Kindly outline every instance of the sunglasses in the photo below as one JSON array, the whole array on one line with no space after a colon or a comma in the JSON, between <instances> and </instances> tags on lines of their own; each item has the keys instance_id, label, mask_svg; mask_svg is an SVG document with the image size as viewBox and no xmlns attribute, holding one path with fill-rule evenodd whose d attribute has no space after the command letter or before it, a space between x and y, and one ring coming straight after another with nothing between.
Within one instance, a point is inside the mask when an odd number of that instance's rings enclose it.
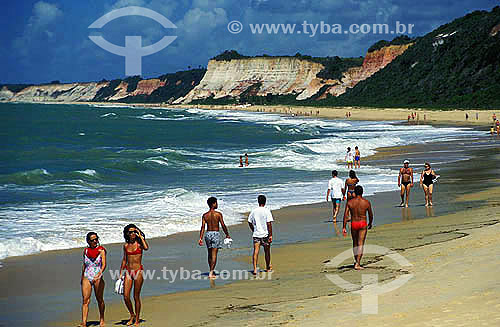
<instances>
[{"instance_id":1,"label":"sunglasses","mask_svg":"<svg viewBox=\"0 0 500 327\"><path fill-rule=\"evenodd\" d=\"M98 238L93 238L95 239L89 239L89 242L94 242L98 241Z\"/></svg>"},{"instance_id":2,"label":"sunglasses","mask_svg":"<svg viewBox=\"0 0 500 327\"><path fill-rule=\"evenodd\" d=\"M128 234L135 234L133 233L137 234L137 231L133 230L135 231L128 231Z\"/></svg>"}]
</instances>

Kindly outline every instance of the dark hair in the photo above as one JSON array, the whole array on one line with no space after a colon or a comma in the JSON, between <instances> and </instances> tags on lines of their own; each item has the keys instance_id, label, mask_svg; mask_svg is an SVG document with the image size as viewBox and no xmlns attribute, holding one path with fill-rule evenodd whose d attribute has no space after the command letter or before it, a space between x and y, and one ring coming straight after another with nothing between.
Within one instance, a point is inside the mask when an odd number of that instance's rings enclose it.
<instances>
[{"instance_id":1,"label":"dark hair","mask_svg":"<svg viewBox=\"0 0 500 327\"><path fill-rule=\"evenodd\" d=\"M431 166L429 162L426 162L425 161L424 166L429 166L430 169L431 167Z\"/></svg>"},{"instance_id":2,"label":"dark hair","mask_svg":"<svg viewBox=\"0 0 500 327\"><path fill-rule=\"evenodd\" d=\"M349 147L347 147L347 150L350 151L352 149Z\"/></svg>"},{"instance_id":3,"label":"dark hair","mask_svg":"<svg viewBox=\"0 0 500 327\"><path fill-rule=\"evenodd\" d=\"M337 170L332 170L332 176L337 176L338 174Z\"/></svg>"},{"instance_id":4,"label":"dark hair","mask_svg":"<svg viewBox=\"0 0 500 327\"><path fill-rule=\"evenodd\" d=\"M124 227L123 234L124 238L127 243L130 243L130 238L128 232L130 228L133 228L138 229L136 225L134 224L130 224ZM145 237L145 234L142 232L140 232L143 237Z\"/></svg>"},{"instance_id":5,"label":"dark hair","mask_svg":"<svg viewBox=\"0 0 500 327\"><path fill-rule=\"evenodd\" d=\"M217 204L217 199L214 197L210 197L207 199L207 203L210 209L211 207L212 209L212 207L216 202Z\"/></svg>"},{"instance_id":6,"label":"dark hair","mask_svg":"<svg viewBox=\"0 0 500 327\"><path fill-rule=\"evenodd\" d=\"M354 192L357 196L359 196L363 194L363 187L358 185L358 186L355 187Z\"/></svg>"},{"instance_id":7,"label":"dark hair","mask_svg":"<svg viewBox=\"0 0 500 327\"><path fill-rule=\"evenodd\" d=\"M90 242L90 238L93 234L94 235L98 238L98 237L97 233L93 232L89 232L88 234L87 232L86 239L87 243L88 243Z\"/></svg>"},{"instance_id":8,"label":"dark hair","mask_svg":"<svg viewBox=\"0 0 500 327\"><path fill-rule=\"evenodd\" d=\"M261 205L265 205L266 203L266 197L263 195L259 195L258 198L258 204Z\"/></svg>"},{"instance_id":9,"label":"dark hair","mask_svg":"<svg viewBox=\"0 0 500 327\"><path fill-rule=\"evenodd\" d=\"M349 177L352 179L357 178L356 174L354 170L350 170L349 173Z\"/></svg>"},{"instance_id":10,"label":"dark hair","mask_svg":"<svg viewBox=\"0 0 500 327\"><path fill-rule=\"evenodd\" d=\"M355 149L358 149L358 146L355 146Z\"/></svg>"}]
</instances>

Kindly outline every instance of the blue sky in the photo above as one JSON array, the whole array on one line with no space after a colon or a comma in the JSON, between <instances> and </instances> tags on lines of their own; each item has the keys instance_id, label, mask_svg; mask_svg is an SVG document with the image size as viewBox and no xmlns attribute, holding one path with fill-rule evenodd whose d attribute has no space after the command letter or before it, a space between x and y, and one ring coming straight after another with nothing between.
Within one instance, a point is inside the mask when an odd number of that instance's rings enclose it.
<instances>
[{"instance_id":1,"label":"blue sky","mask_svg":"<svg viewBox=\"0 0 500 327\"><path fill-rule=\"evenodd\" d=\"M421 36L444 24L475 10L490 10L498 4L497 0L438 1L434 0L411 1L379 0L356 1L352 0L176 0L42 0L26 1L9 1L3 4L0 55L2 64L0 70L0 83L43 83L58 79L62 82L81 81L92 81L125 77L125 59L100 48L89 39L88 35L100 35L113 44L124 46L126 35L140 35L144 46L155 43L165 35L174 35L178 38L163 50L142 58L143 78L186 69L190 67L206 66L209 59L227 49L234 49L243 54L293 55L298 52L309 55L351 57L364 56L368 47L380 39L391 40L396 35L352 34L320 34L319 29L315 36L303 34L252 34L248 24L297 24L296 30L302 29L303 21L315 24L341 24L344 28L350 24L362 24L385 23L392 27L398 21L404 24L414 24L414 33L410 36ZM112 10L128 6L138 6L151 9L159 13L176 25L178 29L165 29L157 22L149 18L137 16L122 17L108 23L100 30L88 29L89 24ZM242 22L243 30L239 35L228 32L228 23L235 20Z\"/></svg>"}]
</instances>

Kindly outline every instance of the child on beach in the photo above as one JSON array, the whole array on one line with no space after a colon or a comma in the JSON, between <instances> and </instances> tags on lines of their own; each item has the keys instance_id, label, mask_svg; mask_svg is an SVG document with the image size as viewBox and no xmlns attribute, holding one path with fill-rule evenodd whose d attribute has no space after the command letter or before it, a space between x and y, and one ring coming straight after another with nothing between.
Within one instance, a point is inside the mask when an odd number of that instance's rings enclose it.
<instances>
[{"instance_id":1,"label":"child on beach","mask_svg":"<svg viewBox=\"0 0 500 327\"><path fill-rule=\"evenodd\" d=\"M222 247L222 242L219 231L219 225L221 226L227 238L230 238L228 230L224 222L222 213L215 210L218 206L217 199L214 197L210 197L207 201L209 209L202 217L202 223L200 231L200 237L198 243L201 247L203 244L203 238L204 238L208 253L209 277L211 280L216 278L215 272L214 272L217 261L218 250ZM207 230L205 234L205 224Z\"/></svg>"},{"instance_id":2,"label":"child on beach","mask_svg":"<svg viewBox=\"0 0 500 327\"><path fill-rule=\"evenodd\" d=\"M359 170L360 166L360 152L358 146L355 146L355 158L354 158L355 160L354 165L356 168L356 165Z\"/></svg>"},{"instance_id":3,"label":"child on beach","mask_svg":"<svg viewBox=\"0 0 500 327\"><path fill-rule=\"evenodd\" d=\"M94 293L98 303L100 319L100 326L104 326L104 320L105 304L103 298L103 294L105 286L105 282L102 278L102 274L106 268L106 252L105 248L99 245L99 240L98 235L94 232L89 232L86 237L88 247L83 250L83 263L81 277L82 307L82 322L80 326L87 326L88 313L92 288L94 289Z\"/></svg>"},{"instance_id":4,"label":"child on beach","mask_svg":"<svg viewBox=\"0 0 500 327\"><path fill-rule=\"evenodd\" d=\"M345 158L345 159L347 166L348 169L353 169L353 162L354 164L353 154L350 147L347 147L347 152Z\"/></svg>"},{"instance_id":5,"label":"child on beach","mask_svg":"<svg viewBox=\"0 0 500 327\"><path fill-rule=\"evenodd\" d=\"M266 198L264 195L258 195L258 202L259 206L251 211L248 218L248 223L252 233L254 247L253 252L253 275L256 275L258 271L257 268L258 258L261 244L264 248L266 265L266 272L272 272L270 247L273 240L272 223L274 220L271 211L267 208L265 208Z\"/></svg>"},{"instance_id":6,"label":"child on beach","mask_svg":"<svg viewBox=\"0 0 500 327\"><path fill-rule=\"evenodd\" d=\"M147 251L149 247L144 234L135 224L129 224L124 228L123 233L125 243L123 246L123 257L120 268L120 278L124 278L124 287L123 298L126 306L130 314L130 318L127 325L131 325L135 322L135 326L139 326L140 322L140 315L142 304L140 297L140 293L143 285L144 279L143 275L144 269L142 262L143 251ZM130 295L133 286L134 290L135 314Z\"/></svg>"}]
</instances>

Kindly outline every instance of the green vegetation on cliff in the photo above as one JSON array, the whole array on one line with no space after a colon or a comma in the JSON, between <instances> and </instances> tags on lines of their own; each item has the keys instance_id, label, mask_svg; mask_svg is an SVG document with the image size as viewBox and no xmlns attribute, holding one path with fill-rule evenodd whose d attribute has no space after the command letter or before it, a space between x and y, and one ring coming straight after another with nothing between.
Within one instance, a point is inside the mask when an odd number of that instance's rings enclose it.
<instances>
[{"instance_id":1,"label":"green vegetation on cliff","mask_svg":"<svg viewBox=\"0 0 500 327\"><path fill-rule=\"evenodd\" d=\"M490 35L492 29L500 24L500 7L496 6L491 12L483 11L476 11L442 26L430 33L416 40L415 44L383 69L337 98L332 97L320 102L325 105L352 105L394 107L401 106L405 107L474 108L500 108L500 34Z\"/></svg>"}]
</instances>

